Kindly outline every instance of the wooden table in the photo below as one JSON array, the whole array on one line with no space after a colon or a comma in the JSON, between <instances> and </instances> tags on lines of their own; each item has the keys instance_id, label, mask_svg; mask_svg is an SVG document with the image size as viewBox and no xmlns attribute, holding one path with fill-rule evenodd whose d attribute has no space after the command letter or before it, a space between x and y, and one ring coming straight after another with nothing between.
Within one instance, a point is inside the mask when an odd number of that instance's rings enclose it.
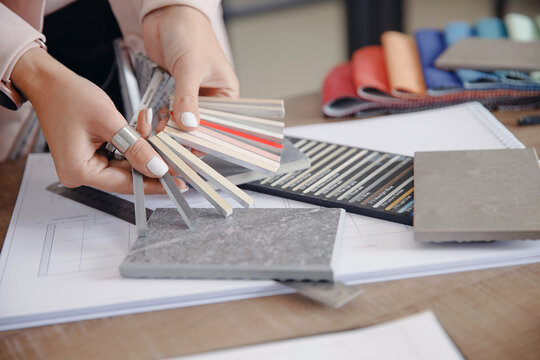
<instances>
[{"instance_id":1,"label":"wooden table","mask_svg":"<svg viewBox=\"0 0 540 360\"><path fill-rule=\"evenodd\" d=\"M0 358L56 358L63 359L86 358L140 359L169 357L256 343L363 327L398 318L431 308L467 359L540 359L540 264L527 265L458 273L362 285L365 293L341 309L335 310L322 306L295 294L276 296L129 315L19 330L0 332ZM24 166L24 160L0 163L0 184L3 190L0 196L0 239L4 238L16 198ZM317 93L287 100L287 125L295 125L330 121L321 118ZM521 113L512 112L495 114L523 143L540 151L540 127L516 127L515 120Z\"/></svg>"}]
</instances>

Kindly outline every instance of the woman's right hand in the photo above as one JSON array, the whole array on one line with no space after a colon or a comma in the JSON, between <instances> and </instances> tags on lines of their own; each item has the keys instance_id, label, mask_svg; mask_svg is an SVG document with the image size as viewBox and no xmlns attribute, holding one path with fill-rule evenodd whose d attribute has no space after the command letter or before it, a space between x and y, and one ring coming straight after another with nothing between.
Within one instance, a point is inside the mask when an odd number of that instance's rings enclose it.
<instances>
[{"instance_id":1,"label":"woman's right hand","mask_svg":"<svg viewBox=\"0 0 540 360\"><path fill-rule=\"evenodd\" d=\"M108 96L97 86L69 70L40 48L29 49L19 60L12 71L12 80L15 85L32 103L51 152L59 179L64 186L71 187L86 185L107 191L122 193L132 193L132 180L130 164L145 176L145 193L162 193L163 189L158 178L164 175L169 169L167 165L157 153L143 138L139 138L125 154L127 161L109 161L107 157L96 152L104 142L110 142L112 138L127 122L117 110ZM188 187L177 178L177 183L182 190Z\"/></svg>"}]
</instances>

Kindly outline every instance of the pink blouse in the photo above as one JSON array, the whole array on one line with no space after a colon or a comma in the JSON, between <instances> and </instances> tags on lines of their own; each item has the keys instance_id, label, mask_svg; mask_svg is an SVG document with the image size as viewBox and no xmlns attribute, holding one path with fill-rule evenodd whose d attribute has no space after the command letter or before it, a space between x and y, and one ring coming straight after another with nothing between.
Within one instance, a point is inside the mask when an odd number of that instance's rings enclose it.
<instances>
[{"instance_id":1,"label":"pink blouse","mask_svg":"<svg viewBox=\"0 0 540 360\"><path fill-rule=\"evenodd\" d=\"M13 108L21 106L21 98L12 86L10 79L12 69L24 52L35 46L44 46L45 38L41 32L43 24L43 18L46 13L51 12L68 4L74 0L0 0L0 90L13 101ZM141 35L141 23L144 16L155 9L171 5L185 5L190 6L200 11L210 19L215 33L226 53L230 56L228 45L221 12L220 0L109 0L112 9L117 19L126 43L134 53L144 52L144 48Z\"/></svg>"}]
</instances>

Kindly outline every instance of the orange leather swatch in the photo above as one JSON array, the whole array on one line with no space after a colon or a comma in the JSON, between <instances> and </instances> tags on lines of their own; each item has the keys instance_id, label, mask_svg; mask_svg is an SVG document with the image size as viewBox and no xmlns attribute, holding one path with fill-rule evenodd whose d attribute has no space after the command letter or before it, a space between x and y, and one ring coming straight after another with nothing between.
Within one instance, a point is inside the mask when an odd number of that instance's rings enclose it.
<instances>
[{"instance_id":1,"label":"orange leather swatch","mask_svg":"<svg viewBox=\"0 0 540 360\"><path fill-rule=\"evenodd\" d=\"M409 35L394 31L388 31L382 34L381 39L391 91L394 96L406 96L411 94L422 95L426 95L426 89L419 57L415 41L413 37Z\"/></svg>"},{"instance_id":2,"label":"orange leather swatch","mask_svg":"<svg viewBox=\"0 0 540 360\"><path fill-rule=\"evenodd\" d=\"M369 89L374 89L381 92L390 93L390 85L389 85L383 49L381 46L376 45L372 46L368 46L358 49L353 53L351 62L353 79L354 84L356 89L359 94L364 90Z\"/></svg>"}]
</instances>

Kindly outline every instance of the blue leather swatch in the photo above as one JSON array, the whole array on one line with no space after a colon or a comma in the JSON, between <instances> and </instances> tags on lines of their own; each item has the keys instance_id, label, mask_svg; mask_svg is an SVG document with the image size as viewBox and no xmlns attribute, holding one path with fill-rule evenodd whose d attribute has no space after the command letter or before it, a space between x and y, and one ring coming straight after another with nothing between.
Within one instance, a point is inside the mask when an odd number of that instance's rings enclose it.
<instances>
[{"instance_id":1,"label":"blue leather swatch","mask_svg":"<svg viewBox=\"0 0 540 360\"><path fill-rule=\"evenodd\" d=\"M453 90L462 88L461 82L454 72L439 69L434 66L435 59L444 51L446 47L444 38L442 32L438 30L425 28L416 31L415 38L421 63L424 78L428 92L433 92Z\"/></svg>"}]
</instances>

